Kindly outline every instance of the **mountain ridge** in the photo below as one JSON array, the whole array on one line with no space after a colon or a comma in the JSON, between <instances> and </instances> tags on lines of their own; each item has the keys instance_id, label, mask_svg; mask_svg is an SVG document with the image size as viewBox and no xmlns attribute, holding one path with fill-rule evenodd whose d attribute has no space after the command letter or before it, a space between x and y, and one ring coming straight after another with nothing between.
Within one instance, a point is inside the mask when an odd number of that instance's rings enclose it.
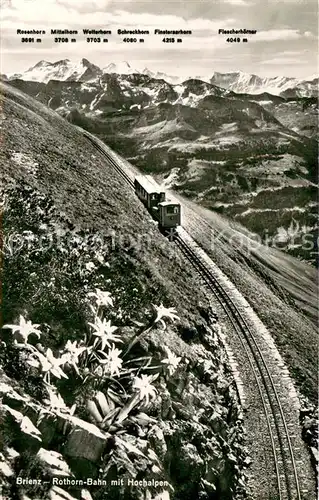
<instances>
[{"instance_id":1,"label":"mountain ridge","mask_svg":"<svg viewBox=\"0 0 319 500\"><path fill-rule=\"evenodd\" d=\"M192 78L198 79L204 82L213 84L217 86L236 93L245 93L256 94L268 92L274 95L280 95L285 92L289 94L295 93L297 97L310 97L317 94L318 84L318 77L314 75L308 78L301 79L290 77L281 76L271 77L261 77L257 75L238 71L223 73L212 71L211 75L182 77L169 75L159 71L155 72L150 70L146 67L142 70L136 69L128 61L123 61L116 63L112 62L102 68L83 58L75 63L68 59L63 59L53 63L43 60L23 72L6 75L8 80L17 79L47 83L51 79L66 81L72 80L77 81L98 81L100 77L106 74L130 75L135 74L145 75L157 80L162 79L172 85L181 84Z\"/></svg>"}]
</instances>

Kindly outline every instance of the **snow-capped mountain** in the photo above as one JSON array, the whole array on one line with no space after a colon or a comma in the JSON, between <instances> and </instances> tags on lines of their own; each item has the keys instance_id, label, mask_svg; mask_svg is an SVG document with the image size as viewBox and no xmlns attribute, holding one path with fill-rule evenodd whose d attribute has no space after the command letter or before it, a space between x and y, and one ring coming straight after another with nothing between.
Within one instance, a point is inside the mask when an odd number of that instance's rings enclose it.
<instances>
[{"instance_id":1,"label":"snow-capped mountain","mask_svg":"<svg viewBox=\"0 0 319 500\"><path fill-rule=\"evenodd\" d=\"M318 89L318 80L314 77L309 80L305 80L294 78L281 76L275 77L263 78L253 74L246 73L239 71L240 72L222 73L215 72L209 81L215 85L237 93L258 94L266 92L275 95L279 95L283 92L289 89L298 89L300 95L305 96L310 96L314 95Z\"/></svg>"},{"instance_id":2,"label":"snow-capped mountain","mask_svg":"<svg viewBox=\"0 0 319 500\"><path fill-rule=\"evenodd\" d=\"M145 68L142 72L142 74L149 76L150 78L159 79L165 80L168 83L172 85L178 84L183 82L186 79L183 77L181 77L169 75L163 72L155 72L151 71L147 68Z\"/></svg>"},{"instance_id":3,"label":"snow-capped mountain","mask_svg":"<svg viewBox=\"0 0 319 500\"><path fill-rule=\"evenodd\" d=\"M89 60L83 58L79 61L74 63L68 59L60 60L54 63L42 60L34 66L22 73L9 75L9 79L19 79L27 81L35 81L45 83L51 80L70 81L89 81L98 78L102 73L101 69L88 61Z\"/></svg>"},{"instance_id":4,"label":"snow-capped mountain","mask_svg":"<svg viewBox=\"0 0 319 500\"><path fill-rule=\"evenodd\" d=\"M98 83L103 75L113 74L122 75L142 75L154 80L163 80L170 85L179 85L191 79L209 83L224 89L237 93L254 94L268 93L274 95L281 95L285 97L309 97L316 96L318 92L318 78L314 75L308 79L300 79L282 76L274 77L267 77L263 78L253 74L245 73L240 71L225 73L213 72L212 76L184 77L169 75L165 73L152 71L147 68L140 70L134 67L128 61L123 61L116 63L111 63L102 69L91 63L86 58L74 63L68 59L64 59L53 63L45 61L41 61L23 73L8 75L8 80L17 79L46 83L51 80L93 82Z\"/></svg>"},{"instance_id":5,"label":"snow-capped mountain","mask_svg":"<svg viewBox=\"0 0 319 500\"><path fill-rule=\"evenodd\" d=\"M103 69L103 73L110 74L114 73L119 74L138 74L141 72L140 71L134 68L126 61L122 61L118 63L111 63Z\"/></svg>"}]
</instances>

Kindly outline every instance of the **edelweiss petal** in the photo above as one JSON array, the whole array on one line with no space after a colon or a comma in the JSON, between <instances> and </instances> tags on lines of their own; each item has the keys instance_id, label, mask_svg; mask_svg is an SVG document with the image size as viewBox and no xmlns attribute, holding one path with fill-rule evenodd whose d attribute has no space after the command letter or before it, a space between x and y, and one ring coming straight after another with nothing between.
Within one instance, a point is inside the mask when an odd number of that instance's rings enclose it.
<instances>
[{"instance_id":1,"label":"edelweiss petal","mask_svg":"<svg viewBox=\"0 0 319 500\"><path fill-rule=\"evenodd\" d=\"M41 335L42 334L40 330L38 330L39 324L34 324L33 325L31 321L26 321L24 317L20 314L19 321L19 325L4 325L3 328L7 328L11 329L13 334L17 332L19 332L22 337L23 337L24 343L28 343L28 338L31 334L35 334L39 339Z\"/></svg>"},{"instance_id":2,"label":"edelweiss petal","mask_svg":"<svg viewBox=\"0 0 319 500\"><path fill-rule=\"evenodd\" d=\"M73 365L76 371L78 372L77 365L79 361L79 357L83 352L87 350L87 346L80 346L82 347L77 346L77 342L76 341L72 342L68 340L63 351L62 352L61 360L63 360L64 361L60 363L62 364L68 364Z\"/></svg>"},{"instance_id":3,"label":"edelweiss petal","mask_svg":"<svg viewBox=\"0 0 319 500\"><path fill-rule=\"evenodd\" d=\"M106 353L107 354L103 353L106 358L106 359L100 361L102 365L105 365L104 370L108 372L111 376L115 375L120 376L120 370L122 366L123 361L120 356L122 352L122 351L118 349L113 345L112 344L112 348Z\"/></svg>"},{"instance_id":4,"label":"edelweiss petal","mask_svg":"<svg viewBox=\"0 0 319 500\"><path fill-rule=\"evenodd\" d=\"M62 358L55 358L50 348L48 348L45 356L41 355L39 356L38 354L42 367L42 371L46 373L46 375L52 374L58 378L68 378L68 376L64 373L60 367L60 365L64 362Z\"/></svg>"},{"instance_id":5,"label":"edelweiss petal","mask_svg":"<svg viewBox=\"0 0 319 500\"><path fill-rule=\"evenodd\" d=\"M157 314L155 321L155 324L164 318L171 319L173 322L176 318L178 320L180 319L176 312L175 308L165 308L162 303L160 306L153 305L154 308Z\"/></svg>"},{"instance_id":6,"label":"edelweiss petal","mask_svg":"<svg viewBox=\"0 0 319 500\"><path fill-rule=\"evenodd\" d=\"M104 319L103 321L97 317L94 324L90 323L88 324L93 327L94 331L91 333L98 338L101 343L101 347L103 351L107 345L111 349L111 342L122 342L118 335L114 335L114 333L118 328L114 326L111 326L111 322ZM95 340L95 346L97 343Z\"/></svg>"},{"instance_id":7,"label":"edelweiss petal","mask_svg":"<svg viewBox=\"0 0 319 500\"><path fill-rule=\"evenodd\" d=\"M164 364L166 364L170 374L171 375L174 373L178 365L182 358L181 357L177 357L167 346L165 349L167 354L167 358L163 359L161 362Z\"/></svg>"},{"instance_id":8,"label":"edelweiss petal","mask_svg":"<svg viewBox=\"0 0 319 500\"><path fill-rule=\"evenodd\" d=\"M133 389L137 391L141 400L145 399L146 405L149 403L150 398L152 399L156 397L157 390L156 389L151 383L155 380L156 376L150 376L142 374L141 377L135 377L134 381L133 382Z\"/></svg>"},{"instance_id":9,"label":"edelweiss petal","mask_svg":"<svg viewBox=\"0 0 319 500\"><path fill-rule=\"evenodd\" d=\"M99 290L101 289L96 289L96 293L91 292L87 295L93 297L94 297L98 306L113 306L113 300L111 296L110 292Z\"/></svg>"}]
</instances>

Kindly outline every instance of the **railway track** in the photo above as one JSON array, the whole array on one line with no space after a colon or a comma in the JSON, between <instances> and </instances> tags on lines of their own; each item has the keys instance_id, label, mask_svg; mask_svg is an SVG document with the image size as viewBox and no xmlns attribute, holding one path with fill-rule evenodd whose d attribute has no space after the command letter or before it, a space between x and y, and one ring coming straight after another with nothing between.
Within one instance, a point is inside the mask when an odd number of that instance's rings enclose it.
<instances>
[{"instance_id":1,"label":"railway track","mask_svg":"<svg viewBox=\"0 0 319 500\"><path fill-rule=\"evenodd\" d=\"M281 500L302 500L294 453L285 416L275 384L266 361L250 327L236 305L229 297L223 287L213 275L207 266L181 237L177 236L175 242L200 275L209 289L214 295L223 308L239 338L246 355L255 378L267 423L269 437L272 450L274 472L279 496L271 498Z\"/></svg>"},{"instance_id":2,"label":"railway track","mask_svg":"<svg viewBox=\"0 0 319 500\"><path fill-rule=\"evenodd\" d=\"M206 264L178 233L174 240L176 244L201 277L210 291L216 298L220 304L237 334L248 361L250 368L255 380L266 423L273 460L272 468L273 474L273 481L276 485L276 493L270 493L269 500L304 500L307 496L302 495L295 457L287 420L280 396L277 390L278 383L273 376L263 353L257 341L251 328L242 313ZM90 135L84 134L107 159L123 179L134 189L134 181L98 143Z\"/></svg>"},{"instance_id":3,"label":"railway track","mask_svg":"<svg viewBox=\"0 0 319 500\"><path fill-rule=\"evenodd\" d=\"M130 187L134 188L134 180L122 169L119 166L111 155L110 155L98 144L96 140L87 133L85 131L81 130L84 134L87 139L93 144L95 148L99 150L102 155L105 156L114 168L120 175L130 186Z\"/></svg>"}]
</instances>

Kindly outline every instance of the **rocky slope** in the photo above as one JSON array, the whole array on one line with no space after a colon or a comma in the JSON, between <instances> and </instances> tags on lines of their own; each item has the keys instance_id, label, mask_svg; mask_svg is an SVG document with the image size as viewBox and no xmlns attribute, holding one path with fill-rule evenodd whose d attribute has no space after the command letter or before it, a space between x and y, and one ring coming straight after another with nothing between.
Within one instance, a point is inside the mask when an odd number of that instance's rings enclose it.
<instances>
[{"instance_id":1,"label":"rocky slope","mask_svg":"<svg viewBox=\"0 0 319 500\"><path fill-rule=\"evenodd\" d=\"M317 225L316 220L316 184L318 136L317 117L317 102L315 98L285 98L267 93L253 95L235 93L199 79L191 79L173 85L164 80L154 78L145 74L104 74L96 81L64 81L52 80L47 83L11 80L11 84L30 94L68 118L72 122L91 131L146 172L158 175L158 180L177 189L204 206L214 210L222 211L235 218L272 245L313 262L314 258Z\"/></svg>"},{"instance_id":2,"label":"rocky slope","mask_svg":"<svg viewBox=\"0 0 319 500\"><path fill-rule=\"evenodd\" d=\"M2 271L3 290L1 324L0 389L1 398L0 467L2 494L10 498L53 499L149 499L244 498L248 495L244 472L249 462L245 450L241 414L226 355L220 339L217 319L206 298L197 288L196 277L185 265L184 260L158 231L145 209L114 171L76 129L43 105L17 90L1 84L3 133L1 191L5 195L2 213L4 256ZM21 483L29 478L42 480L41 484ZM89 477L96 483L75 483Z\"/></svg>"},{"instance_id":3,"label":"rocky slope","mask_svg":"<svg viewBox=\"0 0 319 500\"><path fill-rule=\"evenodd\" d=\"M236 94L231 97L243 100L256 102L269 112L284 126L292 131L310 138L318 138L318 99L314 97L312 98L299 98L289 97L285 98L280 96L275 96L267 92L252 96L249 94Z\"/></svg>"}]
</instances>

